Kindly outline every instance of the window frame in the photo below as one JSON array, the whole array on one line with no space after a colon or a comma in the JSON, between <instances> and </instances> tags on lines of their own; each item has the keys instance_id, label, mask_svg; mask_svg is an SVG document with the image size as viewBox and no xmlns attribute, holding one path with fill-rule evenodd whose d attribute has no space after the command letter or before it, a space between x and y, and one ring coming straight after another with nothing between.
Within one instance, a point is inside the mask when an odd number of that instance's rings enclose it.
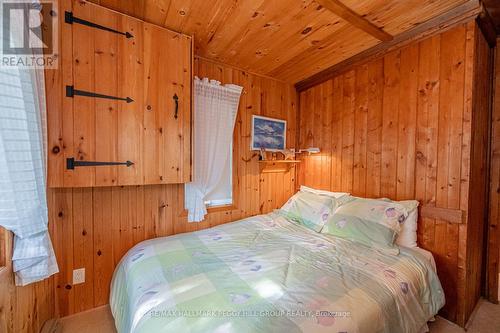
<instances>
[{"instance_id":1,"label":"window frame","mask_svg":"<svg viewBox=\"0 0 500 333\"><path fill-rule=\"evenodd\" d=\"M1 271L7 267L7 232L6 228L0 227L0 271Z\"/></svg>"}]
</instances>

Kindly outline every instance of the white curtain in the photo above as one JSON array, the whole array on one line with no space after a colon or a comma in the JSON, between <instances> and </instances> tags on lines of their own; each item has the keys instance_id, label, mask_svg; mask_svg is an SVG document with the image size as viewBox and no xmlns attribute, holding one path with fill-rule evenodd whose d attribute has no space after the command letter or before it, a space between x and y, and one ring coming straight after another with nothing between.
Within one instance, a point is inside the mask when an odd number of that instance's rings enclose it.
<instances>
[{"instance_id":1,"label":"white curtain","mask_svg":"<svg viewBox=\"0 0 500 333\"><path fill-rule=\"evenodd\" d=\"M58 268L49 235L47 231L48 217L48 212L46 200L45 170L46 160L46 142L45 95L43 69L31 69L20 67L0 68L0 225L14 233L13 270L16 275L16 285L24 285L44 279L57 272Z\"/></svg>"},{"instance_id":2,"label":"white curtain","mask_svg":"<svg viewBox=\"0 0 500 333\"><path fill-rule=\"evenodd\" d=\"M233 137L233 133L242 87L230 84L221 86L219 81L205 79L201 80L195 76L194 85L194 146L193 169L193 182L185 184L185 207L188 211L188 222L199 222L203 220L207 212L205 204L205 197L215 188L222 176L225 164L230 155L230 148Z\"/></svg>"}]
</instances>

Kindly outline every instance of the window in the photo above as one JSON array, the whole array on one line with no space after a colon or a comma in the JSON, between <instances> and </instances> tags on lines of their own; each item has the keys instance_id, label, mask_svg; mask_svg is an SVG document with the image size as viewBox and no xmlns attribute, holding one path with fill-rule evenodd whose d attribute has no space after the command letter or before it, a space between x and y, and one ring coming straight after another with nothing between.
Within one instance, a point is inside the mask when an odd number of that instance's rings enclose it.
<instances>
[{"instance_id":1,"label":"window","mask_svg":"<svg viewBox=\"0 0 500 333\"><path fill-rule=\"evenodd\" d=\"M233 195L232 176L233 172L232 163L233 158L232 149L232 142L229 148L229 157L224 166L223 171L221 178L213 191L212 191L206 196L205 203L208 207L214 207L227 205L231 205L233 202Z\"/></svg>"},{"instance_id":2,"label":"window","mask_svg":"<svg viewBox=\"0 0 500 333\"><path fill-rule=\"evenodd\" d=\"M193 158L193 181L185 184L185 207L188 212L188 222L202 222L207 212L207 200L210 206L232 204L232 148L234 137L233 133L242 87L230 84L221 86L220 82L206 78L202 79L195 77L194 83L193 142L194 151Z\"/></svg>"}]
</instances>

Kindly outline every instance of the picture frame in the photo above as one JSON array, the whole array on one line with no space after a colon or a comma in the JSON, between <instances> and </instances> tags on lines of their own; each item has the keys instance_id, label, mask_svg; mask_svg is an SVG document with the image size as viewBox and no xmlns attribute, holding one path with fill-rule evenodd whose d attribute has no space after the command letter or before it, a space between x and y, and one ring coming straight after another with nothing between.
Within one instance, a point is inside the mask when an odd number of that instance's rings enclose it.
<instances>
[{"instance_id":1,"label":"picture frame","mask_svg":"<svg viewBox=\"0 0 500 333\"><path fill-rule=\"evenodd\" d=\"M252 115L251 137L250 148L252 150L259 150L263 149L266 151L281 151L286 149L286 127L287 123L286 120L278 119L255 115Z\"/></svg>"}]
</instances>

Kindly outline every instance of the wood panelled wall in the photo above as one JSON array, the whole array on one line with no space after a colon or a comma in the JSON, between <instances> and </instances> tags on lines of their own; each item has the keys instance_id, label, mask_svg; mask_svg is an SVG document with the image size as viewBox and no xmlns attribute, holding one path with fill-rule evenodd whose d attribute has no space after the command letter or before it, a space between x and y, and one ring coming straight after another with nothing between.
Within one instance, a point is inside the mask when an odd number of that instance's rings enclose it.
<instances>
[{"instance_id":1,"label":"wood panelled wall","mask_svg":"<svg viewBox=\"0 0 500 333\"><path fill-rule=\"evenodd\" d=\"M495 61L495 92L493 110L491 132L490 189L489 224L488 243L488 258L487 273L488 277L487 296L490 301L498 303L500 295L498 286L499 282L500 266L500 53L498 47L500 41L500 37L497 41L497 47Z\"/></svg>"},{"instance_id":2,"label":"wood panelled wall","mask_svg":"<svg viewBox=\"0 0 500 333\"><path fill-rule=\"evenodd\" d=\"M304 157L298 172L298 183L319 188L349 192L355 195L370 197L386 197L394 199L418 199L422 205L447 209L467 216L470 207L477 206L476 217L462 223L452 223L437 219L420 218L418 236L420 246L433 252L447 299L442 314L464 326L479 296L483 230L484 220L479 213L484 206L484 195L476 186L478 198L468 197L476 176L480 182L481 172L471 173L471 156L479 158L484 151L473 137L476 129L487 128L483 118L472 116L480 97L474 95L473 82L479 66L474 59L487 56L487 45L473 21L388 53L379 58L368 60L353 67L325 82L300 93L299 147L320 147L322 153Z\"/></svg>"},{"instance_id":3,"label":"wood panelled wall","mask_svg":"<svg viewBox=\"0 0 500 333\"><path fill-rule=\"evenodd\" d=\"M60 269L54 280L56 298L55 313L60 317L108 303L110 281L116 264L129 248L145 239L197 230L236 220L252 215L268 212L280 206L293 194L295 187L295 172L293 168L285 173L260 173L257 154L250 151L251 115L258 114L288 120L288 142L292 148L295 141L296 104L296 93L294 87L281 82L201 59L195 59L194 70L196 75L243 86L244 90L240 102L234 135L234 173L233 178L235 202L233 206L211 209L205 221L201 223L187 223L183 204L184 198L183 185L158 185L97 188L49 189L49 207L53 241ZM86 283L72 286L72 269L86 268Z\"/></svg>"}]
</instances>

